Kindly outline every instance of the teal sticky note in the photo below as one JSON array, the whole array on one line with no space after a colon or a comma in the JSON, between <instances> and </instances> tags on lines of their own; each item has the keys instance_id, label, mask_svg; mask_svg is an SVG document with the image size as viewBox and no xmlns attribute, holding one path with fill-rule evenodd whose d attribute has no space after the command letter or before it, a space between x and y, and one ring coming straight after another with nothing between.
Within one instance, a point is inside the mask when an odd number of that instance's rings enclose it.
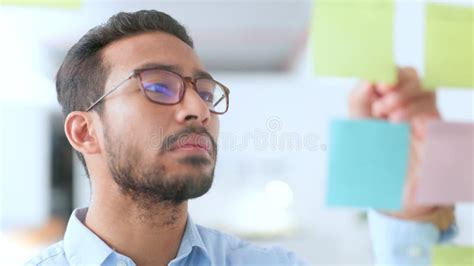
<instances>
[{"instance_id":1,"label":"teal sticky note","mask_svg":"<svg viewBox=\"0 0 474 266\"><path fill-rule=\"evenodd\" d=\"M405 123L395 124L379 120L336 120L331 123L330 130L329 163L326 201L329 206L358 207L370 207L387 210L397 210L401 209L404 182L408 167L410 132L409 125Z\"/></svg>"},{"instance_id":2,"label":"teal sticky note","mask_svg":"<svg viewBox=\"0 0 474 266\"><path fill-rule=\"evenodd\" d=\"M394 61L393 35L394 13L395 5L393 0L352 0L348 1L334 0L315 0L311 30L316 75L329 76L356 77L372 81L381 81L392 84L396 78L396 67Z\"/></svg>"}]
</instances>

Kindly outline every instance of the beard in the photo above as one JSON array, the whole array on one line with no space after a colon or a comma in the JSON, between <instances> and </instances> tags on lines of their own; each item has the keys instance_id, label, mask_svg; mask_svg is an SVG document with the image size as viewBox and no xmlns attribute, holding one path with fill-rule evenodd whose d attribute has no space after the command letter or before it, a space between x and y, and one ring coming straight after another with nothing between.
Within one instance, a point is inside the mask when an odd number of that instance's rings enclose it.
<instances>
[{"instance_id":1,"label":"beard","mask_svg":"<svg viewBox=\"0 0 474 266\"><path fill-rule=\"evenodd\" d=\"M207 193L212 185L217 155L217 146L215 141L206 129L202 127L188 127L180 131L165 138L162 143L159 154L161 156L166 155L173 143L183 139L192 134L200 134L208 137L211 143L211 160L202 156L192 155L181 158L177 163L193 170L185 173L180 173L158 161L147 163L150 160L138 149L138 145L123 142L120 137L112 137L106 130L104 133L108 167L115 182L125 196L128 196L144 208L149 208L157 204L166 204L177 205L187 200L199 197ZM207 172L199 168L212 165L211 170Z\"/></svg>"}]
</instances>

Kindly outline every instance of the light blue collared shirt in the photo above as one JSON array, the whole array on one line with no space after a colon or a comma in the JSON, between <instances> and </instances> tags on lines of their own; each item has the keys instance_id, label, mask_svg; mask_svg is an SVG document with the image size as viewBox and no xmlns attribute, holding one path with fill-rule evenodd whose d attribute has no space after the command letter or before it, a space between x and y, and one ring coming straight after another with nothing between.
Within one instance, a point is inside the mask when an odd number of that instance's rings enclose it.
<instances>
[{"instance_id":1,"label":"light blue collared shirt","mask_svg":"<svg viewBox=\"0 0 474 266\"><path fill-rule=\"evenodd\" d=\"M188 215L186 227L177 255L168 265L172 266L191 265L308 265L291 252L279 247L262 248L229 235L194 224L192 220ZM372 210L369 214L369 220L376 262L386 265L430 265L430 248L441 239L440 233L432 224L409 222L390 218ZM87 208L74 210L69 221L63 241L56 243L28 262L27 265L113 265L130 266L135 264L130 258L115 251L83 224L87 213ZM450 230L451 236L454 231Z\"/></svg>"},{"instance_id":2,"label":"light blue collared shirt","mask_svg":"<svg viewBox=\"0 0 474 266\"><path fill-rule=\"evenodd\" d=\"M194 224L192 220L188 215L186 227L176 258L169 263L170 266L193 265L297 265L301 264L293 253L278 247L266 248L258 247L250 243L226 234ZM26 265L126 265L130 266L135 264L130 258L115 251L83 224L88 208L75 210L69 220L63 241L57 243L44 250L41 254L29 261Z\"/></svg>"}]
</instances>

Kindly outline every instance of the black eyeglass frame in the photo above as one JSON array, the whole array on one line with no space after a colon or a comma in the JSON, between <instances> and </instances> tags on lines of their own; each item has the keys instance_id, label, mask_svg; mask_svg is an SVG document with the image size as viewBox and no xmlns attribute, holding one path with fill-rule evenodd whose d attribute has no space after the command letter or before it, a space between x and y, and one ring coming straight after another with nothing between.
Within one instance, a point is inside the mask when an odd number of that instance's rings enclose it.
<instances>
[{"instance_id":1,"label":"black eyeglass frame","mask_svg":"<svg viewBox=\"0 0 474 266\"><path fill-rule=\"evenodd\" d=\"M133 78L137 78L140 85L140 89L145 97L150 101L157 104L166 105L174 105L180 103L183 99L185 95L187 89L186 82L190 82L192 84L192 88L198 93L196 82L198 80L210 80L214 82L221 87L224 91L224 97L226 101L226 109L222 112L217 112L213 110L209 109L209 111L215 114L221 115L227 112L229 108L229 98L230 90L226 86L212 78L206 77L200 77L196 78L188 77L184 77L180 74L170 70L166 70L158 67L154 67L152 68L146 68L133 70L128 77L120 82L113 88L109 91L104 94L100 97L88 107L85 111L88 112L91 110L105 98L123 85L124 83ZM150 98L145 91L141 74L146 71L150 71L153 70L157 70L170 73L177 76L181 80L181 85L183 89L179 96L178 102L173 103L165 103L156 101ZM214 106L220 103L224 98L220 98Z\"/></svg>"}]
</instances>

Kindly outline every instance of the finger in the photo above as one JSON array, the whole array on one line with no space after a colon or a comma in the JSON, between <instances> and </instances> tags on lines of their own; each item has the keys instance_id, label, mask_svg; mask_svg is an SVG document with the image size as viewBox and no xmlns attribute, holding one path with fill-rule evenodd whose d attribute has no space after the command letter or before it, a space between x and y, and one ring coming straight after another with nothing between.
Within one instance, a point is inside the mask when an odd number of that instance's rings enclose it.
<instances>
[{"instance_id":1,"label":"finger","mask_svg":"<svg viewBox=\"0 0 474 266\"><path fill-rule=\"evenodd\" d=\"M409 121L413 117L417 115L422 113L426 115L432 115L437 113L436 102L434 98L429 95L427 96L421 97L413 100L401 107L388 114L388 119L393 122L398 122Z\"/></svg>"},{"instance_id":2,"label":"finger","mask_svg":"<svg viewBox=\"0 0 474 266\"><path fill-rule=\"evenodd\" d=\"M390 113L391 109L388 108L383 98L379 98L372 103L371 110L373 117L381 119L386 119Z\"/></svg>"},{"instance_id":3,"label":"finger","mask_svg":"<svg viewBox=\"0 0 474 266\"><path fill-rule=\"evenodd\" d=\"M375 113L380 114L388 114L399 108L403 107L412 101L420 98L427 97L435 97L434 92L411 93L404 93L401 91L392 91L385 95L380 98L377 102L374 107Z\"/></svg>"},{"instance_id":4,"label":"finger","mask_svg":"<svg viewBox=\"0 0 474 266\"><path fill-rule=\"evenodd\" d=\"M371 104L371 109L372 115L376 118L381 118L387 114L385 111L384 105L382 100L380 99L375 101L374 101L372 105Z\"/></svg>"},{"instance_id":5,"label":"finger","mask_svg":"<svg viewBox=\"0 0 474 266\"><path fill-rule=\"evenodd\" d=\"M424 90L419 76L415 68L410 67L400 68L399 75L399 81L397 84L397 88L401 93L405 95L405 98L413 98L431 94L435 93L431 91Z\"/></svg>"},{"instance_id":6,"label":"finger","mask_svg":"<svg viewBox=\"0 0 474 266\"><path fill-rule=\"evenodd\" d=\"M407 104L409 100L406 95L403 94L397 91L392 91L382 97L375 102L374 101L373 112L378 116L386 115L392 112L396 109L401 108Z\"/></svg>"},{"instance_id":7,"label":"finger","mask_svg":"<svg viewBox=\"0 0 474 266\"><path fill-rule=\"evenodd\" d=\"M380 83L377 84L376 87L377 92L383 95L398 89L396 88L398 87L404 83L406 83L406 80L410 80L410 77L414 76L413 75L413 71L408 68L398 67L397 68L397 79L395 83L394 84Z\"/></svg>"},{"instance_id":8,"label":"finger","mask_svg":"<svg viewBox=\"0 0 474 266\"><path fill-rule=\"evenodd\" d=\"M349 111L351 117L355 117L359 118L370 117L372 116L370 108L371 104L374 100L374 99L378 97L375 91L374 84L366 81L364 81L359 83L356 87L351 93L349 97Z\"/></svg>"},{"instance_id":9,"label":"finger","mask_svg":"<svg viewBox=\"0 0 474 266\"><path fill-rule=\"evenodd\" d=\"M410 82L415 80L419 80L419 76L416 69L412 67L402 67L398 68L398 83L403 83Z\"/></svg>"},{"instance_id":10,"label":"finger","mask_svg":"<svg viewBox=\"0 0 474 266\"><path fill-rule=\"evenodd\" d=\"M374 84L370 82L366 81L360 81L353 91L352 91L351 95L356 98L358 99L362 99L367 98L368 94L369 96L371 92Z\"/></svg>"},{"instance_id":11,"label":"finger","mask_svg":"<svg viewBox=\"0 0 474 266\"><path fill-rule=\"evenodd\" d=\"M435 92L431 91L427 91L423 90L421 86L421 82L418 80L411 80L413 81L406 82L402 84L397 88L396 92L402 94L401 98L408 100L416 98L435 94Z\"/></svg>"},{"instance_id":12,"label":"finger","mask_svg":"<svg viewBox=\"0 0 474 266\"><path fill-rule=\"evenodd\" d=\"M396 84L380 83L378 83L375 85L377 93L383 95L390 92L395 90L396 88Z\"/></svg>"},{"instance_id":13,"label":"finger","mask_svg":"<svg viewBox=\"0 0 474 266\"><path fill-rule=\"evenodd\" d=\"M396 92L403 94L402 98L412 98L417 97L425 93L426 93L422 88L421 82L415 69L411 67L404 67L402 68L398 67L397 81L394 85L386 84L382 83L376 84L376 90L379 94L383 96Z\"/></svg>"}]
</instances>

